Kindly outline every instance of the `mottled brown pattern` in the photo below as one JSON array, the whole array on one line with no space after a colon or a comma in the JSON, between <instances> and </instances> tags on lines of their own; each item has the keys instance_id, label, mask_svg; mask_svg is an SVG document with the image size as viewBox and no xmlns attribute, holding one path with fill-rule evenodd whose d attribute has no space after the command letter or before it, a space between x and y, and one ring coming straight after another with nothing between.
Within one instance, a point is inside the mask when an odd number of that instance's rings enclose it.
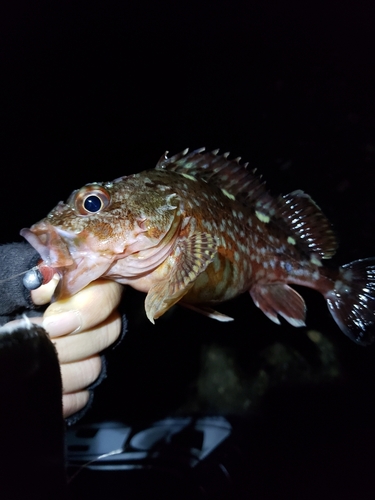
<instances>
[{"instance_id":1,"label":"mottled brown pattern","mask_svg":"<svg viewBox=\"0 0 375 500\"><path fill-rule=\"evenodd\" d=\"M372 274L359 265L357 272L330 271L322 266L321 260L334 254L337 244L329 223L315 203L303 192L297 191L285 196L271 197L260 180L236 160L229 160L227 154L207 153L200 150L192 153L185 151L170 158L162 157L155 169L120 178L110 183L90 184L73 193L66 204L60 203L45 219L22 233L39 251L47 264L58 269L62 277L61 296L74 293L98 276L108 277L148 293L146 300L146 312L151 321L160 316L176 302L213 303L229 299L248 289L257 306L274 322L279 323L278 314L295 326L304 326L305 307L303 299L286 284L298 284L317 289L323 293L339 326L350 336L341 317L343 291L348 295L353 292L351 280L361 283L360 293L370 293ZM211 310L210 315L222 319L222 315ZM68 267L63 263L73 260L76 265ZM350 299L354 304L357 299L353 295ZM351 329L357 328L352 321Z\"/></svg>"}]
</instances>

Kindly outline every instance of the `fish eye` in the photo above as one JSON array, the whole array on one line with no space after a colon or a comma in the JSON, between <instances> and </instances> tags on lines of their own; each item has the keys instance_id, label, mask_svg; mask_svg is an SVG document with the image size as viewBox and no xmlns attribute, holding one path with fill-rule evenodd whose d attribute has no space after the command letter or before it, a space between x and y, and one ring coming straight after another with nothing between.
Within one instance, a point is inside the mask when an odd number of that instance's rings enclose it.
<instances>
[{"instance_id":1,"label":"fish eye","mask_svg":"<svg viewBox=\"0 0 375 500\"><path fill-rule=\"evenodd\" d=\"M96 195L89 195L84 201L83 203L83 207L89 212L94 213L99 211L102 207L103 203L100 197Z\"/></svg>"},{"instance_id":2,"label":"fish eye","mask_svg":"<svg viewBox=\"0 0 375 500\"><path fill-rule=\"evenodd\" d=\"M78 212L82 215L88 215L100 212L100 211L108 206L110 199L110 195L105 189L100 186L86 186L78 192L75 199L75 206Z\"/></svg>"}]
</instances>

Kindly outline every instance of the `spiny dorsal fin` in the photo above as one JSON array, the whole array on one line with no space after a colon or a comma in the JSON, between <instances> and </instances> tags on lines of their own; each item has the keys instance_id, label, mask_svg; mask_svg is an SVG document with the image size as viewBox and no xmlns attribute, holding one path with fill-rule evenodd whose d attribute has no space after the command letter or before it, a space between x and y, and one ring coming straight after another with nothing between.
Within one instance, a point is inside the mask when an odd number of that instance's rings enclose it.
<instances>
[{"instance_id":1,"label":"spiny dorsal fin","mask_svg":"<svg viewBox=\"0 0 375 500\"><path fill-rule=\"evenodd\" d=\"M246 168L248 164L240 164L240 158L233 159L228 159L229 153L220 154L218 149L211 152L205 152L205 148L201 148L189 153L188 149L169 158L167 156L167 151L161 158L155 168L160 170L165 169L178 173L193 176L227 191L246 205L250 205L261 198L269 199L270 197L265 187L265 183L257 176Z\"/></svg>"},{"instance_id":2,"label":"spiny dorsal fin","mask_svg":"<svg viewBox=\"0 0 375 500\"><path fill-rule=\"evenodd\" d=\"M293 236L297 237L298 243L301 248L311 254L315 254L324 259L331 258L337 250L338 244L330 223L316 203L312 200L310 196L300 190L298 190L278 198L278 216L284 220Z\"/></svg>"},{"instance_id":3,"label":"spiny dorsal fin","mask_svg":"<svg viewBox=\"0 0 375 500\"><path fill-rule=\"evenodd\" d=\"M275 198L269 194L261 177L256 176L254 171L247 171L247 164L239 164L240 158L228 159L229 153L219 154L219 150L205 153L205 148L201 148L190 153L188 149L169 158L166 153L158 162L156 169L173 171L182 174L193 176L227 191L239 201L253 210L257 214L258 218L263 216L288 235L295 239L298 246L305 252L316 255L321 258L328 259L334 255L338 245L333 231L329 222L314 201L302 191L295 191L289 194Z\"/></svg>"}]
</instances>

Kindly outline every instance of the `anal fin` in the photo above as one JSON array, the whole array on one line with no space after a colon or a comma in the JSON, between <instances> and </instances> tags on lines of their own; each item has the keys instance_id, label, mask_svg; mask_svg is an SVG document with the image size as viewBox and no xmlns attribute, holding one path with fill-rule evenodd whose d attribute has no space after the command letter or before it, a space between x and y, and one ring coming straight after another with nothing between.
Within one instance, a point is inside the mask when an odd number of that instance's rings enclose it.
<instances>
[{"instance_id":1,"label":"anal fin","mask_svg":"<svg viewBox=\"0 0 375 500\"><path fill-rule=\"evenodd\" d=\"M304 300L296 291L286 284L279 283L277 284L258 284L252 287L250 291L251 296L256 306L260 308L267 317L277 324L281 324L277 316L280 315L293 326L298 327L305 326L305 320L306 308Z\"/></svg>"}]
</instances>

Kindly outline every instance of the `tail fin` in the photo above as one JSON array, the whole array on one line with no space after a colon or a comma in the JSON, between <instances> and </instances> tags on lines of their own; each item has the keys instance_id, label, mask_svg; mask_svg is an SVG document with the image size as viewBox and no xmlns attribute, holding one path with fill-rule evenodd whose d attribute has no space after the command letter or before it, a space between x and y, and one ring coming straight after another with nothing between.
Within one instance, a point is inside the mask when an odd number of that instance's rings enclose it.
<instances>
[{"instance_id":1,"label":"tail fin","mask_svg":"<svg viewBox=\"0 0 375 500\"><path fill-rule=\"evenodd\" d=\"M338 277L334 284L334 288L326 294L327 304L330 311L334 319L340 328L347 336L360 345L370 345L375 339L375 258L369 258L355 261L341 267Z\"/></svg>"}]
</instances>

